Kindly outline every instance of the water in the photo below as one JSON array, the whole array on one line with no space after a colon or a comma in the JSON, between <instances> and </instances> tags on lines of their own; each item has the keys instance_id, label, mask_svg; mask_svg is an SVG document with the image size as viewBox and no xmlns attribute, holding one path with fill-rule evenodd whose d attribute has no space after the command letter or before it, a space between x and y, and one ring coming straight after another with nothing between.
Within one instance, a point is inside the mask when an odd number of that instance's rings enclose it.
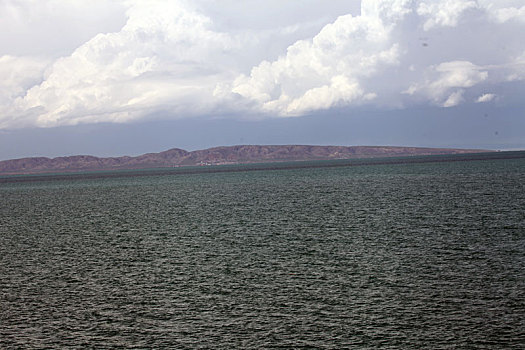
<instances>
[{"instance_id":1,"label":"water","mask_svg":"<svg viewBox=\"0 0 525 350\"><path fill-rule=\"evenodd\" d=\"M244 348L463 349L524 349L525 341L525 159L417 164L394 164L331 168L77 179L60 178L54 181L0 183L0 348Z\"/></svg>"}]
</instances>

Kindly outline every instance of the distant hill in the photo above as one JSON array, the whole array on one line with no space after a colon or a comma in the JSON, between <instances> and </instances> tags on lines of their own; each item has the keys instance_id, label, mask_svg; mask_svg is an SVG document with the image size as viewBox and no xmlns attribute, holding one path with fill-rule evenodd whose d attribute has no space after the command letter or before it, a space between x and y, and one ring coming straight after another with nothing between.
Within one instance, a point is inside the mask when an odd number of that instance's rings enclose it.
<instances>
[{"instance_id":1,"label":"distant hill","mask_svg":"<svg viewBox=\"0 0 525 350\"><path fill-rule=\"evenodd\" d=\"M341 159L405 156L441 155L491 152L486 150L435 148L405 147L375 146L354 146L350 147L340 146L279 145L240 145L227 147L216 147L203 150L189 151L175 148L159 153L150 153L134 157L127 156L102 158L86 155L82 155L52 158L40 157L26 158L0 161L0 174L23 174L57 172L92 171L99 170L160 168L167 167L252 163L290 161Z\"/></svg>"}]
</instances>

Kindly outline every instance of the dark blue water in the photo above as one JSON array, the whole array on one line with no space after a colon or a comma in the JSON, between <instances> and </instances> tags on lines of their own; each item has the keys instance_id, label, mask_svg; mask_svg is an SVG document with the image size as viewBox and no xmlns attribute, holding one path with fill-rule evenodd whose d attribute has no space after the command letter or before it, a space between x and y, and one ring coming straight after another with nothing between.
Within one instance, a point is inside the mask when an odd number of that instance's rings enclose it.
<instances>
[{"instance_id":1,"label":"dark blue water","mask_svg":"<svg viewBox=\"0 0 525 350\"><path fill-rule=\"evenodd\" d=\"M82 179L66 179L0 184L0 348L224 348L483 349L523 349L525 345L525 159L417 164L399 164L330 168Z\"/></svg>"}]
</instances>

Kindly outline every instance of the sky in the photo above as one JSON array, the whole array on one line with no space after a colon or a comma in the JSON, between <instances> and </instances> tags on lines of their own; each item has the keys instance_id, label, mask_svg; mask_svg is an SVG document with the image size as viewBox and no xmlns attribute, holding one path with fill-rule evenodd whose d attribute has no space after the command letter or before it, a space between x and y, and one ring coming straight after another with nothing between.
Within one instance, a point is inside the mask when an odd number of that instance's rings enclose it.
<instances>
[{"instance_id":1,"label":"sky","mask_svg":"<svg viewBox=\"0 0 525 350\"><path fill-rule=\"evenodd\" d=\"M500 149L525 149L525 0L203 0L0 0L0 159L81 154L104 156L135 155L177 147L191 150L223 145L259 144L382 145Z\"/></svg>"}]
</instances>

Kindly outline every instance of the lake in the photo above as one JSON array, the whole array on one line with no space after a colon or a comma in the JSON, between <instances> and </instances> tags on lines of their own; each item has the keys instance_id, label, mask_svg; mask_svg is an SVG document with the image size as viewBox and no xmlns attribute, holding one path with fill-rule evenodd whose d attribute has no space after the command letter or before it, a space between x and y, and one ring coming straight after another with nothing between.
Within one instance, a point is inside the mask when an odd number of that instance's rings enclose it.
<instances>
[{"instance_id":1,"label":"lake","mask_svg":"<svg viewBox=\"0 0 525 350\"><path fill-rule=\"evenodd\" d=\"M270 348L437 349L523 349L525 345L525 158L346 166L318 167L245 171L201 172L164 173L74 177L53 175L0 183L0 348L232 348L249 349Z\"/></svg>"}]
</instances>

